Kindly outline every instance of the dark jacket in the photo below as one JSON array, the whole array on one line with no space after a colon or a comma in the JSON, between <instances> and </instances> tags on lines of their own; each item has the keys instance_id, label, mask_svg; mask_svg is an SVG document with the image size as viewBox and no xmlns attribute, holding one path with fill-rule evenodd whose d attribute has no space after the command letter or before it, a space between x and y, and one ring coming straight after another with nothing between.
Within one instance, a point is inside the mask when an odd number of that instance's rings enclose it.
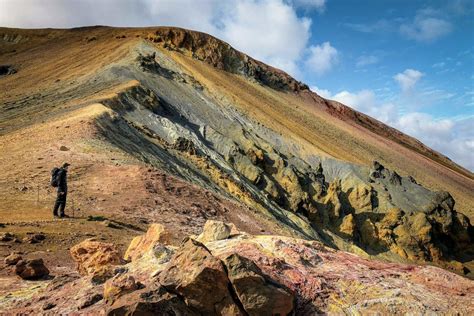
<instances>
[{"instance_id":1,"label":"dark jacket","mask_svg":"<svg viewBox=\"0 0 474 316\"><path fill-rule=\"evenodd\" d=\"M61 168L58 174L58 192L62 192L67 193L67 170Z\"/></svg>"}]
</instances>

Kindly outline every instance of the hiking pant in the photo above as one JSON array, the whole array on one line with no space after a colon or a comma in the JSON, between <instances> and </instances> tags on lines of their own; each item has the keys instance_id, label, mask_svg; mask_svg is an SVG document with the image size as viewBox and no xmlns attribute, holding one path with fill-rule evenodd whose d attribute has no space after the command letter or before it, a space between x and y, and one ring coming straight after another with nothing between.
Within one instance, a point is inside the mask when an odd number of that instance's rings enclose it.
<instances>
[{"instance_id":1,"label":"hiking pant","mask_svg":"<svg viewBox=\"0 0 474 316\"><path fill-rule=\"evenodd\" d=\"M67 192L64 192L64 194L59 194L62 192L58 192L56 200L53 211L53 215L56 216L58 216L58 208L59 210L59 216L64 216L64 211L66 203Z\"/></svg>"}]
</instances>

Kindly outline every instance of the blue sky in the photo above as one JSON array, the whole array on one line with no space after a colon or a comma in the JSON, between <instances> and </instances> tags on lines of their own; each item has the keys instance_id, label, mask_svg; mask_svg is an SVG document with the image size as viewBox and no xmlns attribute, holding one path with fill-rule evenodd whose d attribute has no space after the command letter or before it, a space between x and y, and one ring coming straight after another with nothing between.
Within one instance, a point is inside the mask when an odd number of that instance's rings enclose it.
<instances>
[{"instance_id":1,"label":"blue sky","mask_svg":"<svg viewBox=\"0 0 474 316\"><path fill-rule=\"evenodd\" d=\"M474 164L474 0L433 1L381 0L377 1L335 0L85 0L0 0L0 26L37 28L42 27L69 27L89 25L139 26L170 25L194 29L212 34L254 57L284 70L308 84L312 90L327 98L334 99L370 115L415 137L472 171Z\"/></svg>"}]
</instances>

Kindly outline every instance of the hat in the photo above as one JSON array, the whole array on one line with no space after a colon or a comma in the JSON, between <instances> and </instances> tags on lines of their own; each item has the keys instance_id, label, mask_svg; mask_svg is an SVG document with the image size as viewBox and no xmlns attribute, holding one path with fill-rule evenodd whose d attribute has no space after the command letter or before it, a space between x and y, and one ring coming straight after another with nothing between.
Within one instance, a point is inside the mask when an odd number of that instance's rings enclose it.
<instances>
[{"instance_id":1,"label":"hat","mask_svg":"<svg viewBox=\"0 0 474 316\"><path fill-rule=\"evenodd\" d=\"M70 164L66 162L61 166L64 168L70 166Z\"/></svg>"}]
</instances>

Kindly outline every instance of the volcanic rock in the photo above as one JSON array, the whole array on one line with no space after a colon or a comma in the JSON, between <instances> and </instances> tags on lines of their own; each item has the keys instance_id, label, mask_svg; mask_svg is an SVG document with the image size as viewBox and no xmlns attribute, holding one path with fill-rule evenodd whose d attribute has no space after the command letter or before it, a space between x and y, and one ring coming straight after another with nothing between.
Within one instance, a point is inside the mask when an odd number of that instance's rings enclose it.
<instances>
[{"instance_id":1,"label":"volcanic rock","mask_svg":"<svg viewBox=\"0 0 474 316\"><path fill-rule=\"evenodd\" d=\"M49 275L49 271L45 265L42 259L32 259L20 260L15 266L15 273L24 279L31 280L39 279Z\"/></svg>"}]
</instances>

